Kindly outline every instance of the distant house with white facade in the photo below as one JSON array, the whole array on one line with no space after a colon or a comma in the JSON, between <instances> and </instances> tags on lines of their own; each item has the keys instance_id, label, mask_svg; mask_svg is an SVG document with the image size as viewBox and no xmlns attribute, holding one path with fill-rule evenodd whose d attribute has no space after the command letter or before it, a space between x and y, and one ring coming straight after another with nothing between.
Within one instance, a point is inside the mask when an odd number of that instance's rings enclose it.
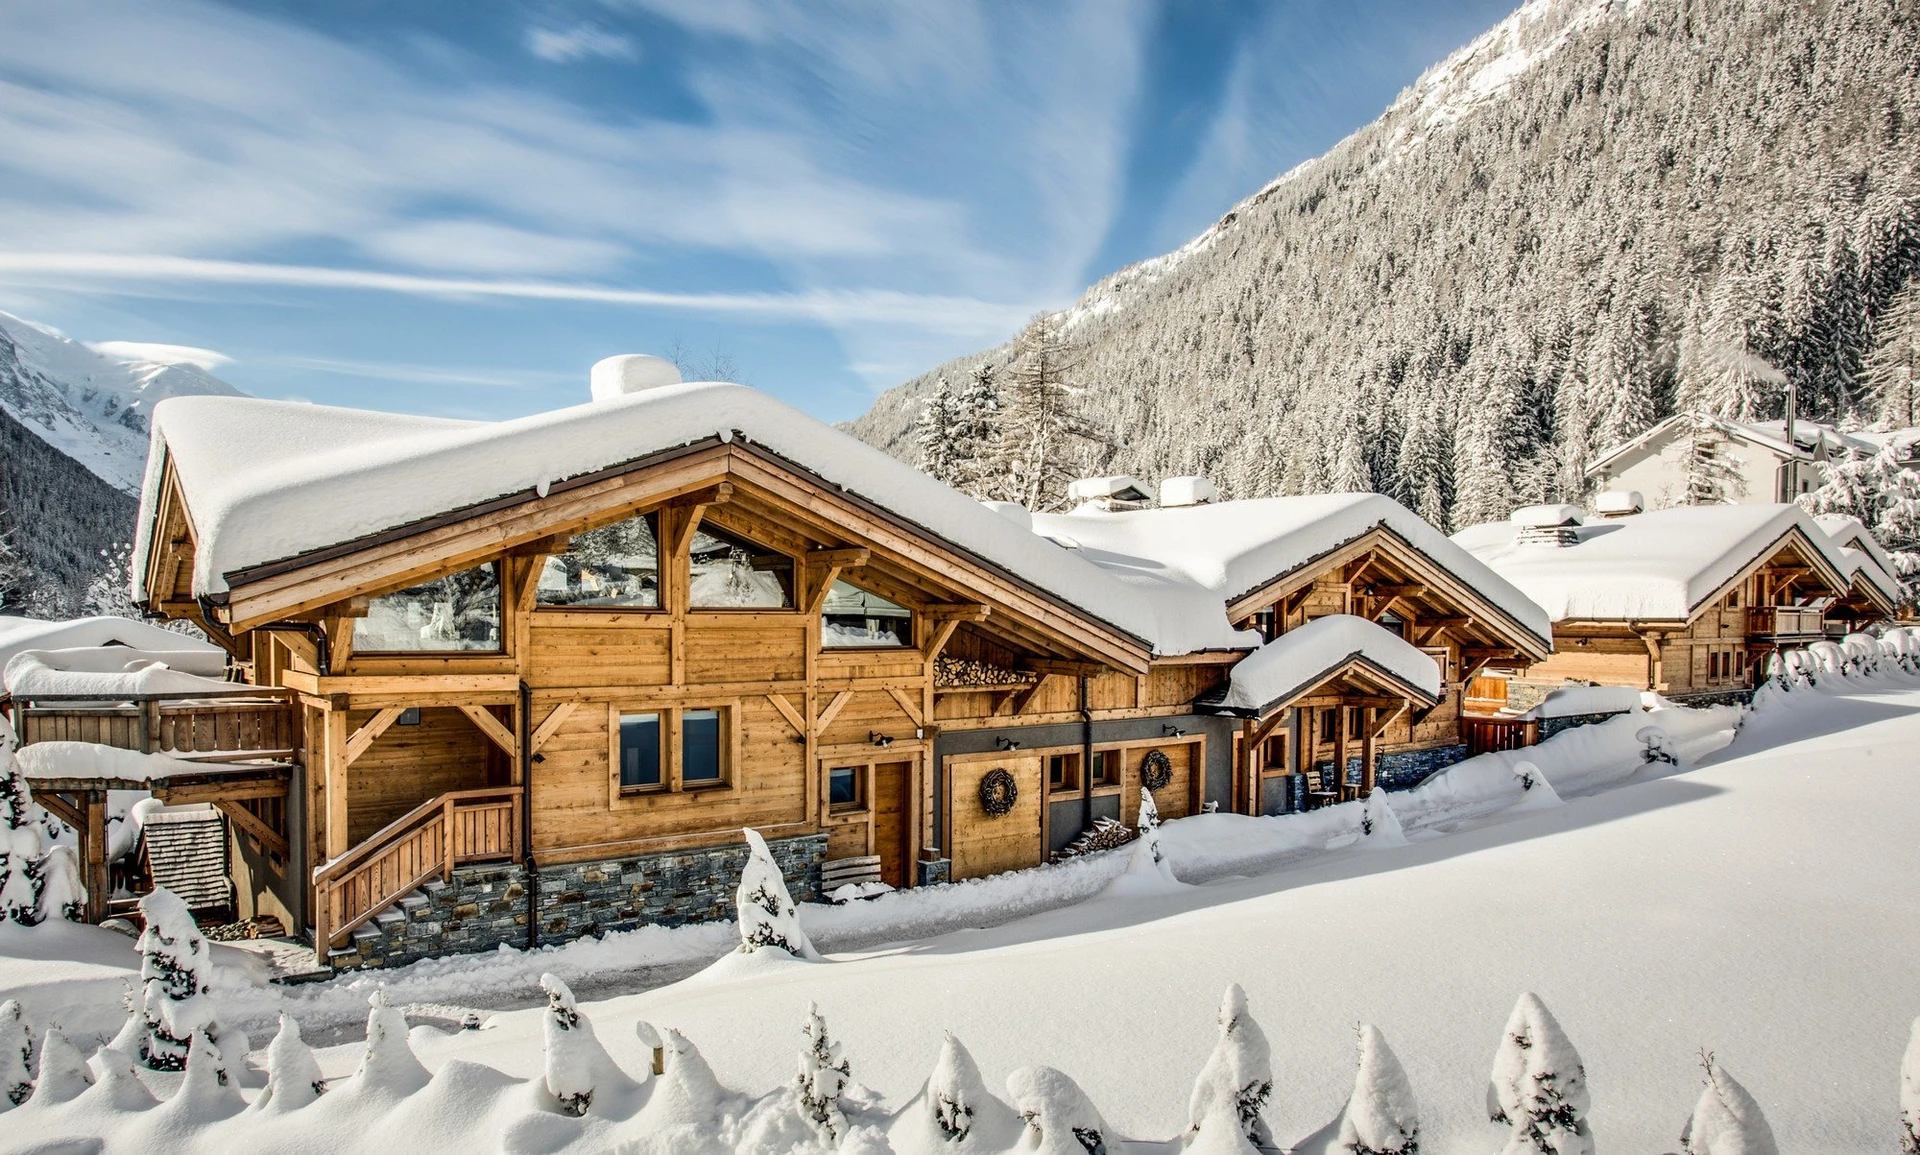
<instances>
[{"instance_id":1,"label":"distant house with white facade","mask_svg":"<svg viewBox=\"0 0 1920 1155\"><path fill-rule=\"evenodd\" d=\"M1687 494L1694 421L1703 420L1715 427L1728 442L1724 459L1734 475L1727 495L1737 504L1770 504L1789 501L1820 486L1819 463L1854 454L1877 454L1886 435L1848 434L1830 425L1804 420L1795 420L1790 443L1783 421L1745 422L1694 414L1680 414L1658 423L1640 435L1603 452L1584 471L1597 490L1639 491L1651 510L1684 503Z\"/></svg>"}]
</instances>

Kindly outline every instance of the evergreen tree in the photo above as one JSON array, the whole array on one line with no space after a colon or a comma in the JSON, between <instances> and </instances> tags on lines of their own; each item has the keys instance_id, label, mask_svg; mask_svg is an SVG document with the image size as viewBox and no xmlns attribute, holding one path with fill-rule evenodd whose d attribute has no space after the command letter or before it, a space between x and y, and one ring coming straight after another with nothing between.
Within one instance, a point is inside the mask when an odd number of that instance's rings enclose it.
<instances>
[{"instance_id":1,"label":"evergreen tree","mask_svg":"<svg viewBox=\"0 0 1920 1155\"><path fill-rule=\"evenodd\" d=\"M0 1004L0 1111L25 1102L32 1090L33 1048L31 1034L18 1000L10 999Z\"/></svg>"},{"instance_id":2,"label":"evergreen tree","mask_svg":"<svg viewBox=\"0 0 1920 1155\"><path fill-rule=\"evenodd\" d=\"M954 455L952 484L978 499L998 496L995 486L1003 472L996 458L1001 405L993 363L985 361L970 370L966 383L955 397L953 419Z\"/></svg>"},{"instance_id":3,"label":"evergreen tree","mask_svg":"<svg viewBox=\"0 0 1920 1155\"><path fill-rule=\"evenodd\" d=\"M794 1088L795 1101L803 1117L826 1143L833 1143L847 1133L847 1122L840 1098L851 1082L849 1061L843 1056L841 1046L832 1040L816 1004L809 1003L802 1031L806 1041L800 1053Z\"/></svg>"},{"instance_id":4,"label":"evergreen tree","mask_svg":"<svg viewBox=\"0 0 1920 1155\"><path fill-rule=\"evenodd\" d=\"M278 1031L269 1047L267 1085L252 1105L254 1110L281 1112L297 1109L314 1101L327 1090L327 1084L309 1047L304 1043L297 1023L290 1014L281 1012Z\"/></svg>"},{"instance_id":5,"label":"evergreen tree","mask_svg":"<svg viewBox=\"0 0 1920 1155\"><path fill-rule=\"evenodd\" d=\"M1901 1065L1899 1095L1900 1155L1920 1155L1920 1018L1916 1018Z\"/></svg>"},{"instance_id":6,"label":"evergreen tree","mask_svg":"<svg viewBox=\"0 0 1920 1155\"><path fill-rule=\"evenodd\" d=\"M1881 428L1909 428L1920 424L1920 276L1914 276L1874 325L1875 345L1863 364L1862 379L1873 421Z\"/></svg>"},{"instance_id":7,"label":"evergreen tree","mask_svg":"<svg viewBox=\"0 0 1920 1155\"><path fill-rule=\"evenodd\" d=\"M1273 1140L1262 1114L1273 1087L1270 1046L1262 1030L1248 1012L1245 993L1238 984L1231 984L1224 994L1218 1015L1219 1033L1216 1044L1200 1074L1189 1101L1190 1131L1197 1134L1219 1104L1226 1104L1248 1142L1271 1147Z\"/></svg>"},{"instance_id":8,"label":"evergreen tree","mask_svg":"<svg viewBox=\"0 0 1920 1155\"><path fill-rule=\"evenodd\" d=\"M1594 1155L1593 1140L1585 1117L1591 1103L1582 1059L1544 1004L1533 993L1522 994L1503 1032L1487 1096L1490 1119L1509 1128L1509 1140L1501 1155Z\"/></svg>"},{"instance_id":9,"label":"evergreen tree","mask_svg":"<svg viewBox=\"0 0 1920 1155\"><path fill-rule=\"evenodd\" d=\"M629 1082L596 1038L591 1021L579 1012L570 989L562 980L548 972L538 980L548 997L547 1013L543 1021L546 1087L564 1113L577 1116L586 1114L598 1095Z\"/></svg>"},{"instance_id":10,"label":"evergreen tree","mask_svg":"<svg viewBox=\"0 0 1920 1155\"><path fill-rule=\"evenodd\" d=\"M1683 1155L1779 1155L1779 1147L1759 1105L1745 1089L1719 1066L1710 1054L1703 1059L1708 1082L1680 1136Z\"/></svg>"},{"instance_id":11,"label":"evergreen tree","mask_svg":"<svg viewBox=\"0 0 1920 1155\"><path fill-rule=\"evenodd\" d=\"M34 925L42 921L40 861L43 843L43 830L34 815L30 792L25 779L13 762L10 746L11 732L0 721L0 917L22 925Z\"/></svg>"},{"instance_id":12,"label":"evergreen tree","mask_svg":"<svg viewBox=\"0 0 1920 1155\"><path fill-rule=\"evenodd\" d=\"M1036 1065L1017 1069L1008 1076L1007 1085L1014 1106L1027 1127L1018 1150L1025 1155L1106 1155L1109 1149L1104 1141L1108 1127L1082 1089L1068 1076L1054 1068Z\"/></svg>"},{"instance_id":13,"label":"evergreen tree","mask_svg":"<svg viewBox=\"0 0 1920 1155\"><path fill-rule=\"evenodd\" d=\"M1443 531L1449 528L1448 511L1453 503L1452 440L1436 398L1428 396L1417 399L1410 411L1400 448L1399 472L1403 485L1398 495L1400 502Z\"/></svg>"},{"instance_id":14,"label":"evergreen tree","mask_svg":"<svg viewBox=\"0 0 1920 1155\"><path fill-rule=\"evenodd\" d=\"M208 993L213 970L208 947L184 902L162 886L141 899L140 906L145 926L135 946L142 954L141 981L141 1010L146 1026L138 1057L152 1070L176 1071L184 1069L194 1037L203 1035L211 1045L221 1043L221 1030Z\"/></svg>"},{"instance_id":15,"label":"evergreen tree","mask_svg":"<svg viewBox=\"0 0 1920 1155\"><path fill-rule=\"evenodd\" d=\"M1905 580L1920 572L1920 474L1902 467L1891 445L1872 455L1850 455L1833 461L1823 460L1818 464L1822 485L1797 500L1812 514L1848 516L1859 521L1892 558L1896 577Z\"/></svg>"},{"instance_id":16,"label":"evergreen tree","mask_svg":"<svg viewBox=\"0 0 1920 1155\"><path fill-rule=\"evenodd\" d=\"M1096 427L1077 411L1073 375L1079 364L1058 315L1043 314L1037 315L1015 341L1013 369L1009 374L1003 398L994 463L1001 470L1000 495L1035 510L1055 507L1062 500L1066 483L1074 479L1076 468L1085 461L1085 451L1101 440Z\"/></svg>"},{"instance_id":17,"label":"evergreen tree","mask_svg":"<svg viewBox=\"0 0 1920 1155\"><path fill-rule=\"evenodd\" d=\"M942 482L952 485L958 481L962 448L958 442L959 402L946 377L942 376L931 393L922 401L920 414L916 426L915 439L920 448L919 468Z\"/></svg>"},{"instance_id":18,"label":"evergreen tree","mask_svg":"<svg viewBox=\"0 0 1920 1155\"><path fill-rule=\"evenodd\" d=\"M1419 1127L1417 1107L1407 1075L1380 1032L1371 1025L1361 1025L1358 1035L1359 1063L1354 1089L1340 1118L1339 1149L1354 1155L1419 1155Z\"/></svg>"},{"instance_id":19,"label":"evergreen tree","mask_svg":"<svg viewBox=\"0 0 1920 1155\"><path fill-rule=\"evenodd\" d=\"M1719 422L1709 415L1697 412L1689 414L1687 426L1687 467L1685 505L1722 504L1736 502L1743 494L1744 487L1733 460L1730 440Z\"/></svg>"},{"instance_id":20,"label":"evergreen tree","mask_svg":"<svg viewBox=\"0 0 1920 1155\"><path fill-rule=\"evenodd\" d=\"M737 921L742 940L739 950L744 953L766 950L780 951L795 958L815 959L819 957L799 921L796 907L787 888L779 866L761 835L748 828L744 831L749 847L749 857L736 892Z\"/></svg>"}]
</instances>

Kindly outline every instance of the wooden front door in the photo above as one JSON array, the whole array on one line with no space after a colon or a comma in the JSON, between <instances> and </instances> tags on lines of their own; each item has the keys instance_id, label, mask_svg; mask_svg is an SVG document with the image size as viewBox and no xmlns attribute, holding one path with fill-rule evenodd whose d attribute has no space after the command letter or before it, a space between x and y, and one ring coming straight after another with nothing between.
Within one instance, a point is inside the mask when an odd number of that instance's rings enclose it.
<instances>
[{"instance_id":1,"label":"wooden front door","mask_svg":"<svg viewBox=\"0 0 1920 1155\"><path fill-rule=\"evenodd\" d=\"M912 762L877 763L873 768L873 853L880 857L881 879L892 887L909 886L911 863L910 849Z\"/></svg>"}]
</instances>

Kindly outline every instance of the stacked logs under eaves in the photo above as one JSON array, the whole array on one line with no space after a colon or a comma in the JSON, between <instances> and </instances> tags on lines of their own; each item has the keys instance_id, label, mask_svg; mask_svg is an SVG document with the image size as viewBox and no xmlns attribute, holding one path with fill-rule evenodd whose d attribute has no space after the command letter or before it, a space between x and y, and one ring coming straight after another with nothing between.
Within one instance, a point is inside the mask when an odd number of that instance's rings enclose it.
<instances>
[{"instance_id":1,"label":"stacked logs under eaves","mask_svg":"<svg viewBox=\"0 0 1920 1155\"><path fill-rule=\"evenodd\" d=\"M1037 680L1037 675L1029 671L1020 671L973 659L942 656L935 659L935 686L942 688L998 688L1028 685Z\"/></svg>"}]
</instances>

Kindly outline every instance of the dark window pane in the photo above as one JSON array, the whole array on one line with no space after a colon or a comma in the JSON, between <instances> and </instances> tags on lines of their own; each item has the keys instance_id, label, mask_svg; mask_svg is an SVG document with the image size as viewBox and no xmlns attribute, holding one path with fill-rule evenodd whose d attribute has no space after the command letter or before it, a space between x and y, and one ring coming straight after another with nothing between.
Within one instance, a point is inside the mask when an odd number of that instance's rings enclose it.
<instances>
[{"instance_id":1,"label":"dark window pane","mask_svg":"<svg viewBox=\"0 0 1920 1155\"><path fill-rule=\"evenodd\" d=\"M367 616L353 620L353 646L359 652L498 652L501 647L500 624L500 581L497 567L491 563L370 599Z\"/></svg>"},{"instance_id":2,"label":"dark window pane","mask_svg":"<svg viewBox=\"0 0 1920 1155\"><path fill-rule=\"evenodd\" d=\"M858 780L858 769L851 767L831 768L829 780L830 806L857 805L859 801Z\"/></svg>"},{"instance_id":3,"label":"dark window pane","mask_svg":"<svg viewBox=\"0 0 1920 1155\"><path fill-rule=\"evenodd\" d=\"M620 721L620 783L623 788L636 788L661 785L661 743L660 718L657 713L622 715Z\"/></svg>"},{"instance_id":4,"label":"dark window pane","mask_svg":"<svg viewBox=\"0 0 1920 1155\"><path fill-rule=\"evenodd\" d=\"M896 603L843 581L836 581L829 592L822 611L822 647L901 647L911 643L911 612Z\"/></svg>"},{"instance_id":5,"label":"dark window pane","mask_svg":"<svg viewBox=\"0 0 1920 1155\"><path fill-rule=\"evenodd\" d=\"M657 607L659 603L659 569L657 543L651 515L642 515L577 535L566 553L551 557L545 562L538 585L538 600L541 605L603 607Z\"/></svg>"},{"instance_id":6,"label":"dark window pane","mask_svg":"<svg viewBox=\"0 0 1920 1155\"><path fill-rule=\"evenodd\" d=\"M690 549L691 586L690 605L704 608L792 608L792 560L717 529L702 529L695 533Z\"/></svg>"},{"instance_id":7,"label":"dark window pane","mask_svg":"<svg viewBox=\"0 0 1920 1155\"><path fill-rule=\"evenodd\" d=\"M687 710L681 714L682 781L692 783L720 781L721 776L721 729L719 712L715 710Z\"/></svg>"}]
</instances>

